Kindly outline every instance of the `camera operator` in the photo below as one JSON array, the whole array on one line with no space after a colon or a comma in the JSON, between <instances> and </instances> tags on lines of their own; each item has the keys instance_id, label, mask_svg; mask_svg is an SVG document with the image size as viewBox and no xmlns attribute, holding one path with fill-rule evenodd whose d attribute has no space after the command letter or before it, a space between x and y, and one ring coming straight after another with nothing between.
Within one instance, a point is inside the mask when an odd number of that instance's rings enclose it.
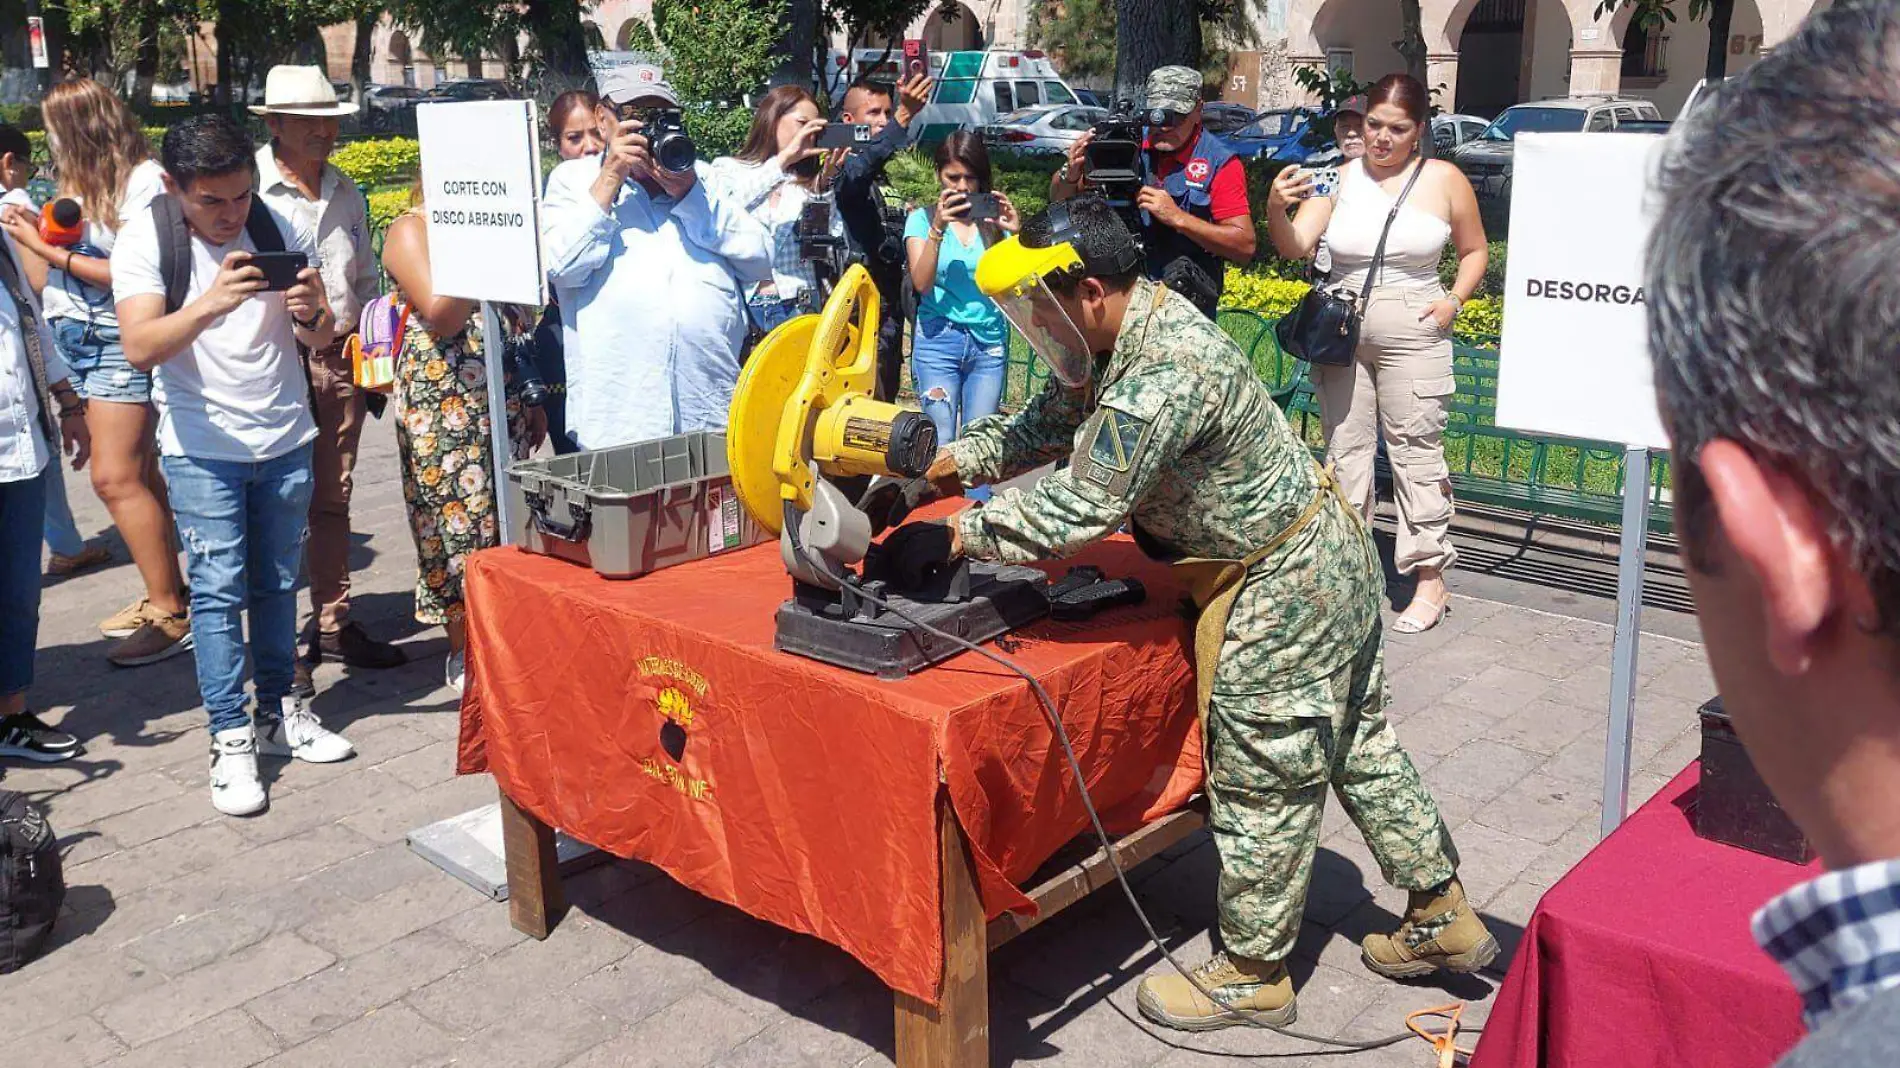
<instances>
[{"instance_id":1,"label":"camera operator","mask_svg":"<svg viewBox=\"0 0 1900 1068\"><path fill-rule=\"evenodd\" d=\"M854 83L846 93L838 118L841 123L868 126L874 139L860 149L850 150L833 184L837 209L851 244L877 285L882 307L879 327L877 397L888 401L896 396L901 385L903 316L904 214L887 212L882 178L885 164L909 141L909 124L929 102L933 82L920 73L898 87L894 113L890 87L864 80Z\"/></svg>"},{"instance_id":2,"label":"camera operator","mask_svg":"<svg viewBox=\"0 0 1900 1068\"><path fill-rule=\"evenodd\" d=\"M1225 261L1245 265L1255 256L1257 239L1251 215L1243 163L1223 140L1203 128L1200 73L1182 65L1157 68L1149 77L1141 119L1148 129L1142 146L1140 187L1134 195L1148 279L1168 281L1212 318L1222 289ZM1090 130L1072 146L1067 163L1052 179L1051 201L1067 200L1092 186L1090 150L1097 133Z\"/></svg>"},{"instance_id":3,"label":"camera operator","mask_svg":"<svg viewBox=\"0 0 1900 1068\"><path fill-rule=\"evenodd\" d=\"M705 184L693 145L679 125L679 99L657 67L639 63L602 74L601 122L611 133L605 154L563 162L550 175L543 208L543 234L551 281L563 312L570 434L581 448L596 449L725 425L747 329L743 290L773 278L772 237L746 209Z\"/></svg>"}]
</instances>

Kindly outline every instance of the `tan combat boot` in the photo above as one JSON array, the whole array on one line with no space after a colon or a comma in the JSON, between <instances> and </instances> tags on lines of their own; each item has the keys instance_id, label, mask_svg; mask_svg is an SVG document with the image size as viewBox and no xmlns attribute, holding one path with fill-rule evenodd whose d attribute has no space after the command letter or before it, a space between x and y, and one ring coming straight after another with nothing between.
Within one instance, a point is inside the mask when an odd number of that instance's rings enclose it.
<instances>
[{"instance_id":1,"label":"tan combat boot","mask_svg":"<svg viewBox=\"0 0 1900 1068\"><path fill-rule=\"evenodd\" d=\"M1246 1024L1249 1019L1274 1026L1287 1026L1297 1018L1295 996L1290 976L1282 962L1262 962L1220 952L1192 972L1199 985L1219 997L1231 1012L1210 1000L1186 978L1176 973L1147 977L1139 984L1137 1000L1141 1013L1151 1021L1177 1030L1204 1031Z\"/></svg>"},{"instance_id":2,"label":"tan combat boot","mask_svg":"<svg viewBox=\"0 0 1900 1068\"><path fill-rule=\"evenodd\" d=\"M1420 977L1441 969L1457 973L1475 972L1491 962L1500 950L1497 942L1467 902L1461 883L1454 877L1441 892L1411 891L1408 910L1397 933L1368 935L1362 942L1362 960L1369 969L1385 977L1399 979Z\"/></svg>"}]
</instances>

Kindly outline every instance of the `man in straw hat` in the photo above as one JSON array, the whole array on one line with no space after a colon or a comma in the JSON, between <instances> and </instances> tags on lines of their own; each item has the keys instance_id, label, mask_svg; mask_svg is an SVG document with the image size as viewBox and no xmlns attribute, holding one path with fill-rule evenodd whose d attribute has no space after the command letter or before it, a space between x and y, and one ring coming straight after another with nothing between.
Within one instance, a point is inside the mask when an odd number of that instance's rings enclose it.
<instances>
[{"instance_id":1,"label":"man in straw hat","mask_svg":"<svg viewBox=\"0 0 1900 1068\"><path fill-rule=\"evenodd\" d=\"M297 664L296 689L301 696L314 696L313 669L328 656L354 668L389 669L407 661L401 648L372 638L359 622L350 620L349 509L353 471L366 414L366 395L357 391L344 345L365 303L377 297L380 288L365 199L356 184L327 162L340 134L340 119L358 111L355 103L341 102L322 68L279 64L267 76L264 104L250 108L264 119L272 138L257 154L259 196L313 239L323 283L341 328L336 343L304 354L318 431L313 457L314 481L306 559L313 615L303 634L304 651Z\"/></svg>"}]
</instances>

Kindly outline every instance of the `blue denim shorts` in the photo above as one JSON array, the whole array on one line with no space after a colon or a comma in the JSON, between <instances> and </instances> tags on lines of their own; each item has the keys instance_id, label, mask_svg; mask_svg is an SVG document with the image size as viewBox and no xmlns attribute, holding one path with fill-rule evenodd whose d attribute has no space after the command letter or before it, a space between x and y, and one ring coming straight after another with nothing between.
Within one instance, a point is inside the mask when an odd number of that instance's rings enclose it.
<instances>
[{"instance_id":1,"label":"blue denim shorts","mask_svg":"<svg viewBox=\"0 0 1900 1068\"><path fill-rule=\"evenodd\" d=\"M152 395L152 374L132 367L125 355L118 326L97 326L77 319L57 318L49 321L59 351L72 370L74 387L80 395L91 400L125 403L149 403Z\"/></svg>"}]
</instances>

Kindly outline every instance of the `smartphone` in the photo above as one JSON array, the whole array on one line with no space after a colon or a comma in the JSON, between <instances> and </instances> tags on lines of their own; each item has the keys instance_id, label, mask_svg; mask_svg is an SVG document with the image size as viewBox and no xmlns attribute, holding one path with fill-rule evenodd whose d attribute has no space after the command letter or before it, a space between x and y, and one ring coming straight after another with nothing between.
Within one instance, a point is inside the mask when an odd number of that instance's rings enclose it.
<instances>
[{"instance_id":1,"label":"smartphone","mask_svg":"<svg viewBox=\"0 0 1900 1068\"><path fill-rule=\"evenodd\" d=\"M1339 183L1339 174L1336 168L1329 167L1316 169L1310 172L1314 182L1313 196L1330 197L1336 193Z\"/></svg>"},{"instance_id":2,"label":"smartphone","mask_svg":"<svg viewBox=\"0 0 1900 1068\"><path fill-rule=\"evenodd\" d=\"M249 265L256 266L263 272L266 284L263 291L283 291L297 284L298 274L309 265L307 255L302 251L254 252L249 257Z\"/></svg>"},{"instance_id":3,"label":"smartphone","mask_svg":"<svg viewBox=\"0 0 1900 1068\"><path fill-rule=\"evenodd\" d=\"M970 206L964 221L972 222L993 221L1000 218L1001 204L996 194L992 192L975 192L965 194L966 203Z\"/></svg>"},{"instance_id":4,"label":"smartphone","mask_svg":"<svg viewBox=\"0 0 1900 1068\"><path fill-rule=\"evenodd\" d=\"M928 76L930 71L930 59L928 47L922 39L905 39L902 44L903 54L903 72L906 80L917 75Z\"/></svg>"},{"instance_id":5,"label":"smartphone","mask_svg":"<svg viewBox=\"0 0 1900 1068\"><path fill-rule=\"evenodd\" d=\"M857 147L870 142L873 138L871 127L865 124L847 124L831 123L821 130L814 143L814 147L824 149L840 149Z\"/></svg>"}]
</instances>

